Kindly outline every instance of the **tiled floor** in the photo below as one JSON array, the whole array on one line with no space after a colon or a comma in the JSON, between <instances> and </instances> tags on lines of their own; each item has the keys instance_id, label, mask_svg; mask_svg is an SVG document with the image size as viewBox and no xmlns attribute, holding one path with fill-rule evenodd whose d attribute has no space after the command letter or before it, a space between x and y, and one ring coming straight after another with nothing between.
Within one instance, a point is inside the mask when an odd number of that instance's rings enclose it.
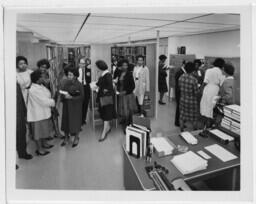
<instances>
[{"instance_id":1,"label":"tiled floor","mask_svg":"<svg viewBox=\"0 0 256 204\"><path fill-rule=\"evenodd\" d=\"M16 187L26 189L61 189L74 190L78 189L83 190L124 190L123 181L123 173L122 156L121 143L123 142L124 136L120 127L116 128L112 128L112 131L107 140L102 143L97 142L102 127L98 126L94 132L91 124L87 124L83 129L80 135L80 141L79 146L75 148L71 148L71 146L65 147L60 146L61 140L54 140L55 147L52 149L50 154L44 157L39 157L35 156L33 159L28 161L19 159L17 162L20 168L16 172ZM152 119L152 134L163 131L170 131L178 132L179 130L174 126L175 108L175 102L171 102L164 106L159 106L158 119ZM34 155L34 144L30 143L27 150Z\"/></svg>"}]
</instances>

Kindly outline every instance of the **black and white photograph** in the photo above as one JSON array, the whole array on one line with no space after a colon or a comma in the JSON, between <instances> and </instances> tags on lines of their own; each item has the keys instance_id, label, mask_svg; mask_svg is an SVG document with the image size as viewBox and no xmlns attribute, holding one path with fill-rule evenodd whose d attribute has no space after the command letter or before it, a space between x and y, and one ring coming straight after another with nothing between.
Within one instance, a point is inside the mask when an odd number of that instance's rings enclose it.
<instances>
[{"instance_id":1,"label":"black and white photograph","mask_svg":"<svg viewBox=\"0 0 256 204\"><path fill-rule=\"evenodd\" d=\"M36 194L49 195L52 199L66 201L70 191L75 194L71 199L79 201L80 197L75 195L94 192L88 199L97 199L97 193L104 193L106 200L111 200L112 193L119 194L121 200L134 194L151 195L141 200L156 201L154 194L165 190L164 201L189 200L194 196L198 199L202 192L202 200L218 201L221 197L231 200L239 199L239 194L245 193L244 200L252 195L250 191L245 191L246 187L252 186L252 160L246 156L252 152L252 97L251 93L252 69L251 57L251 38L246 39L246 34L252 27L244 22L251 16L250 7L224 7L220 9L181 8L163 9L138 9L132 10L116 9L34 9L8 10L5 14L4 45L6 49L5 59L6 175L10 172L6 181L7 195L25 201L26 193L31 195L30 202ZM213 197L203 196L204 193L215 193ZM7 19L11 19L13 23L6 25Z\"/></svg>"}]
</instances>

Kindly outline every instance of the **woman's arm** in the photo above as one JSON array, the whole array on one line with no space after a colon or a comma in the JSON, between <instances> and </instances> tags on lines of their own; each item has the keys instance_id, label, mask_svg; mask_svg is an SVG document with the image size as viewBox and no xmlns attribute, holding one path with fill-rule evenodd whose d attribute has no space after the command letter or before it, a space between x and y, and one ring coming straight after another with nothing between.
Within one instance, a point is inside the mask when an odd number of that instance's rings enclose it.
<instances>
[{"instance_id":1,"label":"woman's arm","mask_svg":"<svg viewBox=\"0 0 256 204\"><path fill-rule=\"evenodd\" d=\"M78 86L80 94L77 96L71 96L73 97L69 99L72 100L83 100L84 96L84 90L83 86L79 81L78 84L79 88Z\"/></svg>"}]
</instances>

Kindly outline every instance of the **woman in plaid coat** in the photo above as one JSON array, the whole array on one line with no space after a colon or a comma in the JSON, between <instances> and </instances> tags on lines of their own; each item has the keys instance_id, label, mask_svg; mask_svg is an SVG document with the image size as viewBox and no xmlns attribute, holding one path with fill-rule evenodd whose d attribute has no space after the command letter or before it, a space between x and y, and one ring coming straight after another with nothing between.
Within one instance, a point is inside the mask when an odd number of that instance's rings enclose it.
<instances>
[{"instance_id":1,"label":"woman in plaid coat","mask_svg":"<svg viewBox=\"0 0 256 204\"><path fill-rule=\"evenodd\" d=\"M180 127L182 132L184 128L184 125L190 129L195 129L196 127L197 122L199 114L199 109L198 100L197 98L199 93L198 82L196 78L194 77L192 73L194 72L195 68L194 64L192 62L188 62L185 66L186 73L185 73L179 78L179 82L180 94L181 94L179 108L180 106Z\"/></svg>"}]
</instances>

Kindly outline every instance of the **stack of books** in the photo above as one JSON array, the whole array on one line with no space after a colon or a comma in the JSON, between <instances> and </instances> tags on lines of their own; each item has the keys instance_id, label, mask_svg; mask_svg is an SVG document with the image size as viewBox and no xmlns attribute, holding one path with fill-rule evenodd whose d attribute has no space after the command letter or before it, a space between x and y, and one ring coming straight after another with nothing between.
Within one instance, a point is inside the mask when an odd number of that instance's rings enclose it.
<instances>
[{"instance_id":1,"label":"stack of books","mask_svg":"<svg viewBox=\"0 0 256 204\"><path fill-rule=\"evenodd\" d=\"M144 123L143 118L140 119L136 118L138 119L133 119L134 123L126 128L126 150L128 153L128 154L137 158L141 158L146 156L148 147L150 142L150 128L145 125L143 125L147 123Z\"/></svg>"},{"instance_id":2,"label":"stack of books","mask_svg":"<svg viewBox=\"0 0 256 204\"><path fill-rule=\"evenodd\" d=\"M240 106L238 105L229 105L224 107L224 118L222 119L221 126L227 129L236 134L240 135Z\"/></svg>"},{"instance_id":3,"label":"stack of books","mask_svg":"<svg viewBox=\"0 0 256 204\"><path fill-rule=\"evenodd\" d=\"M188 152L175 156L173 158L171 161L178 170L184 175L190 174L199 171L204 170L206 169L208 165L208 161L204 159L192 151L188 151Z\"/></svg>"}]
</instances>

